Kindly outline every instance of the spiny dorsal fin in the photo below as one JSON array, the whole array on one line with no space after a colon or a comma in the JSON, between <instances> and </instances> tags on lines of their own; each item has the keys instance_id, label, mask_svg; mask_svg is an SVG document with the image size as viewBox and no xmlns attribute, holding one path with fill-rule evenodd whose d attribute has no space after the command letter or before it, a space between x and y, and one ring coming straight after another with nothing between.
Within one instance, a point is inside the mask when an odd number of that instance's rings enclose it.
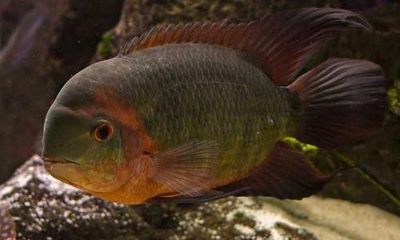
<instances>
[{"instance_id":1,"label":"spiny dorsal fin","mask_svg":"<svg viewBox=\"0 0 400 240\"><path fill-rule=\"evenodd\" d=\"M126 45L120 55L128 55L138 50L175 43L202 43L219 45L243 51L254 57L259 63L264 72L268 74L277 85L287 85L291 83L299 71L325 40L332 38L334 34L343 30L349 26L369 29L370 25L361 17L357 14L343 9L323 8L307 8L296 10L291 10L267 16L253 22L236 24L200 22L174 25L170 24L156 27L136 38Z\"/></svg>"}]
</instances>

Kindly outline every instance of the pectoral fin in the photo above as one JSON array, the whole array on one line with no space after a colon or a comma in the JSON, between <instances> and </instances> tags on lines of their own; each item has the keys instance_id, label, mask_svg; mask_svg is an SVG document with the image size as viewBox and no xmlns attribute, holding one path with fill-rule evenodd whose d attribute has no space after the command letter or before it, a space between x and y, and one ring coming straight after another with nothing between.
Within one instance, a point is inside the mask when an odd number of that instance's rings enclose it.
<instances>
[{"instance_id":1,"label":"pectoral fin","mask_svg":"<svg viewBox=\"0 0 400 240\"><path fill-rule=\"evenodd\" d=\"M196 141L158 154L153 158L153 162L149 174L150 178L159 183L167 186L174 191L182 195L192 197L199 196L208 191L209 190L208 183L212 180L215 175L216 167L217 163L218 149L216 142L210 141Z\"/></svg>"}]
</instances>

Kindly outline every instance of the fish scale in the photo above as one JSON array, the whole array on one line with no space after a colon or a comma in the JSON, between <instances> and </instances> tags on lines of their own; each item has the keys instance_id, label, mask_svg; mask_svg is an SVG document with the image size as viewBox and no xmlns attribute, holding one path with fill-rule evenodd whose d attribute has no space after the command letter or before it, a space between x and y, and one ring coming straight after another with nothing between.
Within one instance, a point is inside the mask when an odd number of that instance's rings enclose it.
<instances>
[{"instance_id":1,"label":"fish scale","mask_svg":"<svg viewBox=\"0 0 400 240\"><path fill-rule=\"evenodd\" d=\"M294 113L290 106L288 93L276 88L264 73L232 50L222 47L190 43L188 44L172 45L161 48L155 48L132 55L123 60L135 66L139 70L129 81L123 80L125 84L116 84L122 87L119 93L128 97L131 105L140 110L146 129L159 146L159 152L195 140L208 140L217 141L220 152L220 158L217 172L220 177L230 176L232 171L243 174L243 170L252 168L266 157L268 152L277 140L282 137L293 133L293 129L288 123ZM135 89L126 95L126 89ZM145 64L150 67L140 67Z\"/></svg>"}]
</instances>

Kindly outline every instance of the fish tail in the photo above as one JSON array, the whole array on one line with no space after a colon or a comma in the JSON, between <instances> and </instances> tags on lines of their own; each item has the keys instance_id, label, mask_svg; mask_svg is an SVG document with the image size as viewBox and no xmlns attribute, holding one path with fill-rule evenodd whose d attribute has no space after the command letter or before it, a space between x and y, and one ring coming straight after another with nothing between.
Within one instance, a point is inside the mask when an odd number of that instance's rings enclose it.
<instances>
[{"instance_id":1,"label":"fish tail","mask_svg":"<svg viewBox=\"0 0 400 240\"><path fill-rule=\"evenodd\" d=\"M316 67L301 76L287 87L290 91L296 93L300 99L302 111L296 137L301 141L326 148L336 148L347 144L351 144L365 139L374 134L381 128L383 121L387 103L385 78L382 69L377 65L371 62L363 60L339 59L328 59Z\"/></svg>"},{"instance_id":2,"label":"fish tail","mask_svg":"<svg viewBox=\"0 0 400 240\"><path fill-rule=\"evenodd\" d=\"M386 107L386 98L385 79L381 67L371 62L363 60L339 59L329 59L299 77L286 88L296 97L300 104L295 104L301 111L296 137L301 141L326 148L333 148L363 140L378 131L382 124ZM271 196L282 199L300 199L311 195L321 190L338 172L326 175L322 173L311 163L303 152L293 148L287 143L281 141L276 143L269 156L260 164L253 171L248 177L230 185L221 190L227 192L238 189L246 189L235 195L246 196L252 195L259 196Z\"/></svg>"}]
</instances>

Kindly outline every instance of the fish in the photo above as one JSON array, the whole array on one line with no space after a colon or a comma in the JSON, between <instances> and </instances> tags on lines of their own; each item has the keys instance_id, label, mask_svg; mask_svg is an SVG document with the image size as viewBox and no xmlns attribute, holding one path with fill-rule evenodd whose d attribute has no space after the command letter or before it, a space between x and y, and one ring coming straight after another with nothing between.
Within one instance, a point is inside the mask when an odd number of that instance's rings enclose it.
<instances>
[{"instance_id":1,"label":"fish","mask_svg":"<svg viewBox=\"0 0 400 240\"><path fill-rule=\"evenodd\" d=\"M15 223L12 217L9 212L9 207L6 203L0 202L0 240L16 240L16 234Z\"/></svg>"},{"instance_id":2,"label":"fish","mask_svg":"<svg viewBox=\"0 0 400 240\"><path fill-rule=\"evenodd\" d=\"M169 24L157 26L130 41L117 56L91 65L74 75L61 89L47 113L44 124L42 157L45 169L54 177L106 201L132 205L148 203L198 203L231 196L268 196L280 199L302 199L318 192L331 180L333 175L322 173L311 163L306 155L283 141L284 136L291 136L303 142L327 149L334 149L368 139L378 132L383 122L387 99L384 73L379 65L366 60L330 58L306 71L306 66L328 40L349 28L370 31L372 26L359 15L348 10L329 8L305 8L280 12L246 23L227 23L197 22L177 25Z\"/></svg>"}]
</instances>

